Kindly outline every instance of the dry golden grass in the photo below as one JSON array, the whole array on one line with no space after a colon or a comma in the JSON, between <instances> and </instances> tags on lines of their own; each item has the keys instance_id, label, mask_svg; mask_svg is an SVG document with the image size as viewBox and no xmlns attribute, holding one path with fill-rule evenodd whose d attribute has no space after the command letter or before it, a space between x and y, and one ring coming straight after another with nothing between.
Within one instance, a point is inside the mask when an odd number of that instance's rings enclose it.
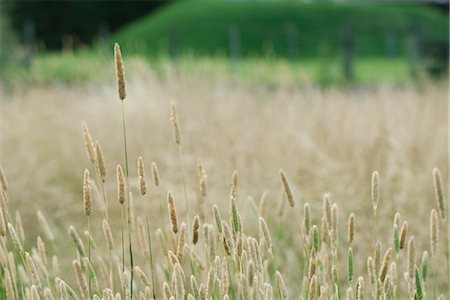
<instances>
[{"instance_id":1,"label":"dry golden grass","mask_svg":"<svg viewBox=\"0 0 450 300\"><path fill-rule=\"evenodd\" d=\"M285 86L267 87L244 84L227 77L213 79L175 74L163 80L146 71L138 74L128 73L126 109L131 191L142 245L144 238L144 219L148 217L156 275L155 289L159 299L163 293L163 254L172 259L173 273L168 281L173 296L195 291L188 283L194 280L207 284L209 261L207 257L214 253L239 251L240 235L260 237L271 254L263 254L268 260L267 278L272 286L259 282L265 294L272 289L276 299L297 296L303 291L305 296L331 295L338 285L341 296L364 292L368 299L371 289L366 263L368 256L373 256L375 277L392 278L392 261L396 262L400 290L407 295L408 283L403 274L408 268L411 279L425 249L430 252L430 211L439 208L433 184L433 167L440 168L444 190L447 185L447 138L446 87L436 83L420 90L409 87L388 87L348 90ZM97 284L128 294L127 288L121 289L118 278L103 280L99 274L103 263L108 273L118 273L117 262L121 263L120 234L120 205L117 200L116 165L123 164L121 114L114 84L99 83L85 86L37 87L2 95L0 106L0 163L8 181L8 209L10 217L19 209L25 233L24 248L29 253L39 235L47 236L47 252L58 256L60 267L58 288L70 294L80 281L85 295L88 278L93 290ZM202 263L207 262L201 276L190 279L191 269L186 263L186 246L190 248L192 239L183 199L185 187L192 216L197 215L194 228L200 232L199 244L215 242L215 250L198 247ZM437 241L433 236L432 272L436 272L434 281L429 275L425 293L431 299L434 284L441 294L447 289L447 270L435 267L445 265L445 239ZM72 225L81 233L88 228L84 210L88 210L94 243L90 243L93 264L76 259L78 253L66 230ZM101 144L104 188L94 179L95 167L86 154L81 128L82 120L86 120L93 139ZM338 261L329 274L320 269L322 254L302 253L318 246L314 237L322 232L321 219L329 226L331 241L330 255ZM144 295L151 295L145 287L154 285L149 256L136 248L135 282ZM396 211L402 212L398 223L408 220L407 246L397 256L393 243L393 222ZM236 278L228 278L226 267L234 277L233 263L224 256L210 264L222 267L219 291L230 291L237 285ZM170 233L165 200L168 190L173 194L182 236ZM246 274L260 271L257 240L249 236L245 243L250 262ZM177 100L176 134L178 144L182 131L184 172L180 165L177 145L173 142L170 105L172 100ZM285 172L296 207L279 204L287 201L280 180L279 168ZM38 227L36 213L40 209L45 213L55 238L48 240L48 234ZM135 164L140 155L154 176L159 168L158 185L144 181L144 163ZM219 208L214 210L225 232L224 241L209 237L217 232L213 213L214 203ZM328 220L322 218L323 194L331 192ZM83 171L88 167L93 177L84 180L86 202L83 207ZM303 207L307 201L308 219L311 232L305 232ZM109 201L108 221L104 221L104 193ZM352 212L351 239L349 244L346 221ZM120 259L111 264L106 251L111 250ZM347 274L348 255L352 252L352 275ZM154 237L158 228L163 229L157 235L169 245L160 245ZM50 286L41 282L37 292L43 295L50 292L40 290ZM122 279L125 287L130 275L128 269ZM161 246L170 248L174 255L163 253ZM40 261L33 256L26 256L27 262ZM323 274L330 275L330 279L324 287ZM446 231L440 219L441 239ZM255 280L247 275L241 278L243 282ZM303 272L309 268L311 276L303 278ZM198 202L205 212L204 217L198 209ZM230 177L234 170L233 183L230 188ZM42 271L38 264L32 273ZM382 247L375 251L377 240ZM49 291L59 296L57 289ZM352 279L350 290L347 278Z\"/></svg>"}]
</instances>

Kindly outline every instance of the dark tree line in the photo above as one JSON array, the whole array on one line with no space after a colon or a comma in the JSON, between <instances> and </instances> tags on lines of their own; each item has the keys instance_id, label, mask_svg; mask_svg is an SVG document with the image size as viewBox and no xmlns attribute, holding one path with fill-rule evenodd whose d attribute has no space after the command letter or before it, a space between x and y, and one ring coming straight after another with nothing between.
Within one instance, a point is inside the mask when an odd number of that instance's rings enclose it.
<instances>
[{"instance_id":1,"label":"dark tree line","mask_svg":"<svg viewBox=\"0 0 450 300\"><path fill-rule=\"evenodd\" d=\"M32 1L2 1L2 12L7 15L12 26L23 40L23 34L32 26L36 40L43 42L47 49L58 49L62 47L63 40L62 37L69 36L77 39L77 43L88 44L96 40L99 35L114 31L129 22L135 19L143 16L171 2L170 0L148 1L123 1L113 0L91 1L87 0L83 1L77 0L43 1L44 0Z\"/></svg>"}]
</instances>

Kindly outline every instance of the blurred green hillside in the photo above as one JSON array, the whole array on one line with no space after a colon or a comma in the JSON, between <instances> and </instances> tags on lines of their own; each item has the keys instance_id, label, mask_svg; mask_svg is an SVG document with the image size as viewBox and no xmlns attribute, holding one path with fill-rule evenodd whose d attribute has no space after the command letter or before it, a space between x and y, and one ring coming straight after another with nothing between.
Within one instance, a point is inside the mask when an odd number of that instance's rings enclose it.
<instances>
[{"instance_id":1,"label":"blurred green hillside","mask_svg":"<svg viewBox=\"0 0 450 300\"><path fill-rule=\"evenodd\" d=\"M360 84L402 84L431 75L437 79L448 74L448 15L434 8L422 5L364 4L305 4L286 1L255 1L185 0L166 5L157 11L130 23L104 39L95 46L63 49L65 51L37 51L32 47L9 47L11 51L0 51L0 76L4 82L45 84L50 82L71 83L94 81L104 79L115 74L111 68L112 46L115 41L120 42L126 62L130 60L145 68L149 67L162 78L178 73L218 78L228 76L257 83L281 84L317 83L324 85L352 82ZM344 28L351 28L351 45L352 77L346 76L342 44ZM16 43L4 43L10 46Z\"/></svg>"},{"instance_id":2,"label":"blurred green hillside","mask_svg":"<svg viewBox=\"0 0 450 300\"><path fill-rule=\"evenodd\" d=\"M411 29L415 25L424 44L430 43L444 45L448 45L448 16L441 12L432 8L418 5L392 5L370 4L359 5L325 4L305 4L289 2L223 1L180 1L127 25L112 37L120 43L130 52L152 56L167 52L186 53L202 55L228 55L229 51L230 28L237 28L241 56L252 56L271 55L287 57L297 48L297 55L301 57L307 56L312 57L325 53L337 53L340 48L343 25L351 24L356 55L371 56L385 55L387 51L386 44L390 43L392 55L407 55L411 37Z\"/></svg>"}]
</instances>

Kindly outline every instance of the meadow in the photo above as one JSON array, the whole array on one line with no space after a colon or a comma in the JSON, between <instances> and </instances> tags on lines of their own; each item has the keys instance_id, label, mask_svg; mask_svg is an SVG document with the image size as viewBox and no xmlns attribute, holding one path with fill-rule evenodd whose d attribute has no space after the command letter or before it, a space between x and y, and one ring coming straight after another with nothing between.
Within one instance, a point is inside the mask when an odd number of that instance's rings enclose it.
<instances>
[{"instance_id":1,"label":"meadow","mask_svg":"<svg viewBox=\"0 0 450 300\"><path fill-rule=\"evenodd\" d=\"M299 85L286 79L285 84L261 84L240 80L224 71L213 76L167 67L161 74L138 62L126 62L126 99L120 101L114 76L114 62L111 56L108 68L99 70L106 78L68 85L48 84L1 91L0 112L2 187L0 262L2 266L0 297L10 299L296 299L443 299L449 298L448 227L447 85L443 82L408 83L402 86L385 84L363 88L342 87L321 89L311 84ZM123 112L126 122L127 158L124 162Z\"/></svg>"}]
</instances>

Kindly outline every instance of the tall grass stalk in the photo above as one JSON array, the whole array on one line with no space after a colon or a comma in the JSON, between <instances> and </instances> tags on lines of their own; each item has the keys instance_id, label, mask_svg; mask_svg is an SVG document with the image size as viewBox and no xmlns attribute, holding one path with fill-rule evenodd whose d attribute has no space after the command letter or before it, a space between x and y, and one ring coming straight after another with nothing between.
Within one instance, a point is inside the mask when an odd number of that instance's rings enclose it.
<instances>
[{"instance_id":1,"label":"tall grass stalk","mask_svg":"<svg viewBox=\"0 0 450 300\"><path fill-rule=\"evenodd\" d=\"M186 212L186 216L187 232L190 232L190 219L189 204L187 192L186 178L185 174L184 159L182 148L181 136L181 132L179 120L176 105L173 100L170 105L170 119L172 126L173 132L173 136L174 140L177 145L178 154L179 158L181 172L182 174L183 188L185 204ZM188 245L191 245L190 241Z\"/></svg>"},{"instance_id":2,"label":"tall grass stalk","mask_svg":"<svg viewBox=\"0 0 450 300\"><path fill-rule=\"evenodd\" d=\"M132 243L132 239L131 234L132 234L130 210L129 183L129 172L128 155L127 140L126 127L125 114L124 101L121 101L122 115L122 125L123 131L124 151L125 169L126 185L126 191L127 189L126 198L127 213L128 233L129 254L130 256L130 273L131 277L130 282L130 296L133 300L133 289L134 267L133 256Z\"/></svg>"},{"instance_id":3,"label":"tall grass stalk","mask_svg":"<svg viewBox=\"0 0 450 300\"><path fill-rule=\"evenodd\" d=\"M147 235L150 253L149 252L150 258L150 264L152 276L152 290L153 298L156 299L155 288L155 275L153 261L152 246L151 239L150 228L148 218L148 216L146 216Z\"/></svg>"},{"instance_id":4,"label":"tall grass stalk","mask_svg":"<svg viewBox=\"0 0 450 300\"><path fill-rule=\"evenodd\" d=\"M87 219L88 225L88 257L90 263L91 261L91 238L90 221L90 217L89 215ZM91 276L88 276L88 280L89 296L91 299Z\"/></svg>"},{"instance_id":5,"label":"tall grass stalk","mask_svg":"<svg viewBox=\"0 0 450 300\"><path fill-rule=\"evenodd\" d=\"M121 101L122 123L123 136L124 154L126 184L126 191L125 196L127 208L128 238L129 247L130 263L130 272L131 276L130 283L130 298L133 299L133 280L134 274L133 253L132 249L131 226L130 206L129 187L129 166L128 159L127 136L126 123L124 102L126 97L125 80L125 75L123 63L121 54L120 47L116 42L114 48L114 54L117 80L119 97Z\"/></svg>"}]
</instances>

